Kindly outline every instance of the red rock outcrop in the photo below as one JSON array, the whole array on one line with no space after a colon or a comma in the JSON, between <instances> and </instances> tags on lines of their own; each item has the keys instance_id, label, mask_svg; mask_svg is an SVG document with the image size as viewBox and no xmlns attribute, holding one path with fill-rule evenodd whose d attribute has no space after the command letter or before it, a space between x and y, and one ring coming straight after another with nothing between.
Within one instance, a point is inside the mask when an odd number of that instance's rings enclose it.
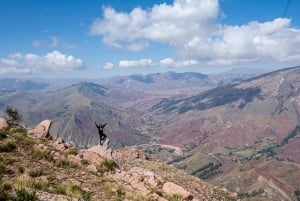
<instances>
[{"instance_id":1,"label":"red rock outcrop","mask_svg":"<svg viewBox=\"0 0 300 201\"><path fill-rule=\"evenodd\" d=\"M49 137L49 132L52 122L51 120L45 120L41 122L40 122L33 130L29 131L29 133L32 137L37 138L42 138Z\"/></svg>"}]
</instances>

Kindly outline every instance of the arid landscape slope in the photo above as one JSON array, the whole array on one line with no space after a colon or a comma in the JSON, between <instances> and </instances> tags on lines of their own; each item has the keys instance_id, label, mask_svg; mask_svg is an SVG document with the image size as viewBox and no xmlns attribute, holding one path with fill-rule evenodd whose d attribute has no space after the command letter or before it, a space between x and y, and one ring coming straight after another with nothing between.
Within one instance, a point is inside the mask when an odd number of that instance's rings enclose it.
<instances>
[{"instance_id":1,"label":"arid landscape slope","mask_svg":"<svg viewBox=\"0 0 300 201\"><path fill-rule=\"evenodd\" d=\"M80 200L89 201L93 200L97 201L101 200L105 201L126 200L131 201L146 200L150 201L193 200L201 200L206 201L215 200L232 201L237 200L236 194L231 193L224 189L214 187L169 165L154 160L133 148L126 148L113 151L108 147L109 139L101 146L94 146L88 149L83 149L79 150L75 148L68 142L46 138L47 133L49 130L50 120L43 121L32 130L27 130L22 126L7 127L7 123L0 117L1 122L0 129L0 201L21 200L36 201L34 200L51 201L76 201Z\"/></svg>"},{"instance_id":2,"label":"arid landscape slope","mask_svg":"<svg viewBox=\"0 0 300 201\"><path fill-rule=\"evenodd\" d=\"M145 75L136 75L84 82L80 82L59 87L50 84L40 89L26 90L2 90L0 101L2 110L9 105L17 108L20 112L26 125L33 126L43 119L50 119L54 122L49 133L54 137L60 137L80 148L87 148L98 144L98 136L94 121L107 122L105 132L111 140L111 145L113 149L125 146L134 146L140 150L200 178L220 187L224 187L238 194L240 198L248 200L297 200L300 183L300 154L299 150L300 140L299 136L300 128L299 114L300 106L300 66L276 71L250 78L246 75L241 76L223 75L216 76L193 73L164 73Z\"/></svg>"},{"instance_id":3,"label":"arid landscape slope","mask_svg":"<svg viewBox=\"0 0 300 201\"><path fill-rule=\"evenodd\" d=\"M153 107L144 118L154 125L164 125L157 130L155 134L160 144L168 144L181 148L185 154L174 158L169 157L170 161L174 165L215 184L227 187L232 191L238 192L240 196L255 200L259 199L274 200L294 200L300 184L300 154L299 150L300 144L299 114L300 108L300 67L277 71L234 84L227 85L209 90L190 97L184 98L165 99Z\"/></svg>"}]
</instances>

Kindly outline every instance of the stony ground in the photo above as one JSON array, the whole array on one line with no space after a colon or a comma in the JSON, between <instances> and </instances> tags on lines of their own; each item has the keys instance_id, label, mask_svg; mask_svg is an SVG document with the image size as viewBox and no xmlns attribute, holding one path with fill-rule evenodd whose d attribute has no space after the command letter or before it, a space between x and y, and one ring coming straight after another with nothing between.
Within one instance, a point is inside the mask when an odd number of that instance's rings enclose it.
<instances>
[{"instance_id":1,"label":"stony ground","mask_svg":"<svg viewBox=\"0 0 300 201\"><path fill-rule=\"evenodd\" d=\"M157 200L161 201L168 200L237 200L235 195L223 189L218 189L167 164L161 163L130 147L115 151L111 151L108 146L109 142L108 139L103 146L96 146L86 150L78 150L74 148L68 143L58 140L48 139L27 134L27 130L22 127L8 129L0 129L0 201L5 200L41 200L45 201L94 200Z\"/></svg>"}]
</instances>

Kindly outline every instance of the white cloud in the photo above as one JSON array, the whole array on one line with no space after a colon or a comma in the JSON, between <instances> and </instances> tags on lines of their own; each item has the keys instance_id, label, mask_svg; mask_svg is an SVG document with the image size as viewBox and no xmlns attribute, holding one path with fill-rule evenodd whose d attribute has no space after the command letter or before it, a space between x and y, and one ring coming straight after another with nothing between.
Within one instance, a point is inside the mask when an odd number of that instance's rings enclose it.
<instances>
[{"instance_id":1,"label":"white cloud","mask_svg":"<svg viewBox=\"0 0 300 201\"><path fill-rule=\"evenodd\" d=\"M74 57L65 55L58 51L54 51L42 56L34 54L27 54L15 53L10 55L6 58L0 58L0 74L14 74L33 73L54 72L60 72L71 71L79 69L86 68L82 60Z\"/></svg>"},{"instance_id":2,"label":"white cloud","mask_svg":"<svg viewBox=\"0 0 300 201\"><path fill-rule=\"evenodd\" d=\"M160 60L159 64L161 65L159 66L168 67L188 67L193 66L199 63L197 62L199 61L193 60L186 60L174 61L174 59L170 58L167 58Z\"/></svg>"},{"instance_id":3,"label":"white cloud","mask_svg":"<svg viewBox=\"0 0 300 201\"><path fill-rule=\"evenodd\" d=\"M119 66L122 68L126 68L141 67L149 67L153 65L152 60L150 59L142 59L140 60L122 60L119 62Z\"/></svg>"},{"instance_id":4,"label":"white cloud","mask_svg":"<svg viewBox=\"0 0 300 201\"><path fill-rule=\"evenodd\" d=\"M149 47L150 42L156 42L168 45L175 49L182 57L193 61L197 61L203 65L231 65L264 61L287 62L298 62L300 58L300 29L291 27L291 19L283 18L277 18L271 21L263 22L252 22L239 26L222 24L217 20L224 16L219 5L218 0L174 0L174 4L164 4L155 5L151 8L146 10L139 8L135 8L130 12L118 12L112 8L108 7L103 7L103 18L95 20L90 29L90 34L101 36L104 43L116 48L120 48L132 51L139 51ZM125 65L131 66L130 62L124 62ZM182 65L187 65L183 61ZM171 62L167 60L163 62Z\"/></svg>"},{"instance_id":5,"label":"white cloud","mask_svg":"<svg viewBox=\"0 0 300 201\"><path fill-rule=\"evenodd\" d=\"M114 64L109 62L107 63L103 66L103 69L112 69L114 66Z\"/></svg>"}]
</instances>

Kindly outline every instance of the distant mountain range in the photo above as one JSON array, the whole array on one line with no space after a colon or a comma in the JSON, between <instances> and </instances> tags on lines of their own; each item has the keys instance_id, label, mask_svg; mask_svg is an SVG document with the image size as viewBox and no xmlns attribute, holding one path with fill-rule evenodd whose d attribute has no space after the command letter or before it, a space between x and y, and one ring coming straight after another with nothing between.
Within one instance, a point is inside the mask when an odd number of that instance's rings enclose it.
<instances>
[{"instance_id":1,"label":"distant mountain range","mask_svg":"<svg viewBox=\"0 0 300 201\"><path fill-rule=\"evenodd\" d=\"M9 92L11 92L19 90L24 91L25 89L25 91L37 89L43 89L47 87L49 85L45 83L37 83L29 80L19 79L5 78L7 79L0 79L0 95Z\"/></svg>"},{"instance_id":2,"label":"distant mountain range","mask_svg":"<svg viewBox=\"0 0 300 201\"><path fill-rule=\"evenodd\" d=\"M189 97L165 99L153 106L145 116L145 123L149 119L152 125L164 125L156 131L155 135L159 140L159 144L167 144L180 147L185 151L186 155L174 158L169 162L176 166L211 182L216 185L223 185L232 191L236 191L243 197L248 197L254 200L265 198L269 200L293 200L300 185L300 102L300 67L296 67L272 72L237 83L218 87Z\"/></svg>"},{"instance_id":3,"label":"distant mountain range","mask_svg":"<svg viewBox=\"0 0 300 201\"><path fill-rule=\"evenodd\" d=\"M51 135L73 142L79 148L89 147L98 143L98 135L94 122L106 122L105 133L110 137L111 143L114 148L123 146L136 145L143 151L154 154L165 161L192 174L210 182L236 192L243 198L250 200L294 200L300 185L300 153L298 148L300 144L300 66L276 71L253 77L248 74L230 74L208 75L197 73L176 73L172 72L143 75L122 76L90 82L81 82L58 88L50 85L41 89L7 91L0 95L0 106L3 110L7 105L16 107L20 112L26 125L33 126L45 119L52 119L54 123L50 131Z\"/></svg>"}]
</instances>

